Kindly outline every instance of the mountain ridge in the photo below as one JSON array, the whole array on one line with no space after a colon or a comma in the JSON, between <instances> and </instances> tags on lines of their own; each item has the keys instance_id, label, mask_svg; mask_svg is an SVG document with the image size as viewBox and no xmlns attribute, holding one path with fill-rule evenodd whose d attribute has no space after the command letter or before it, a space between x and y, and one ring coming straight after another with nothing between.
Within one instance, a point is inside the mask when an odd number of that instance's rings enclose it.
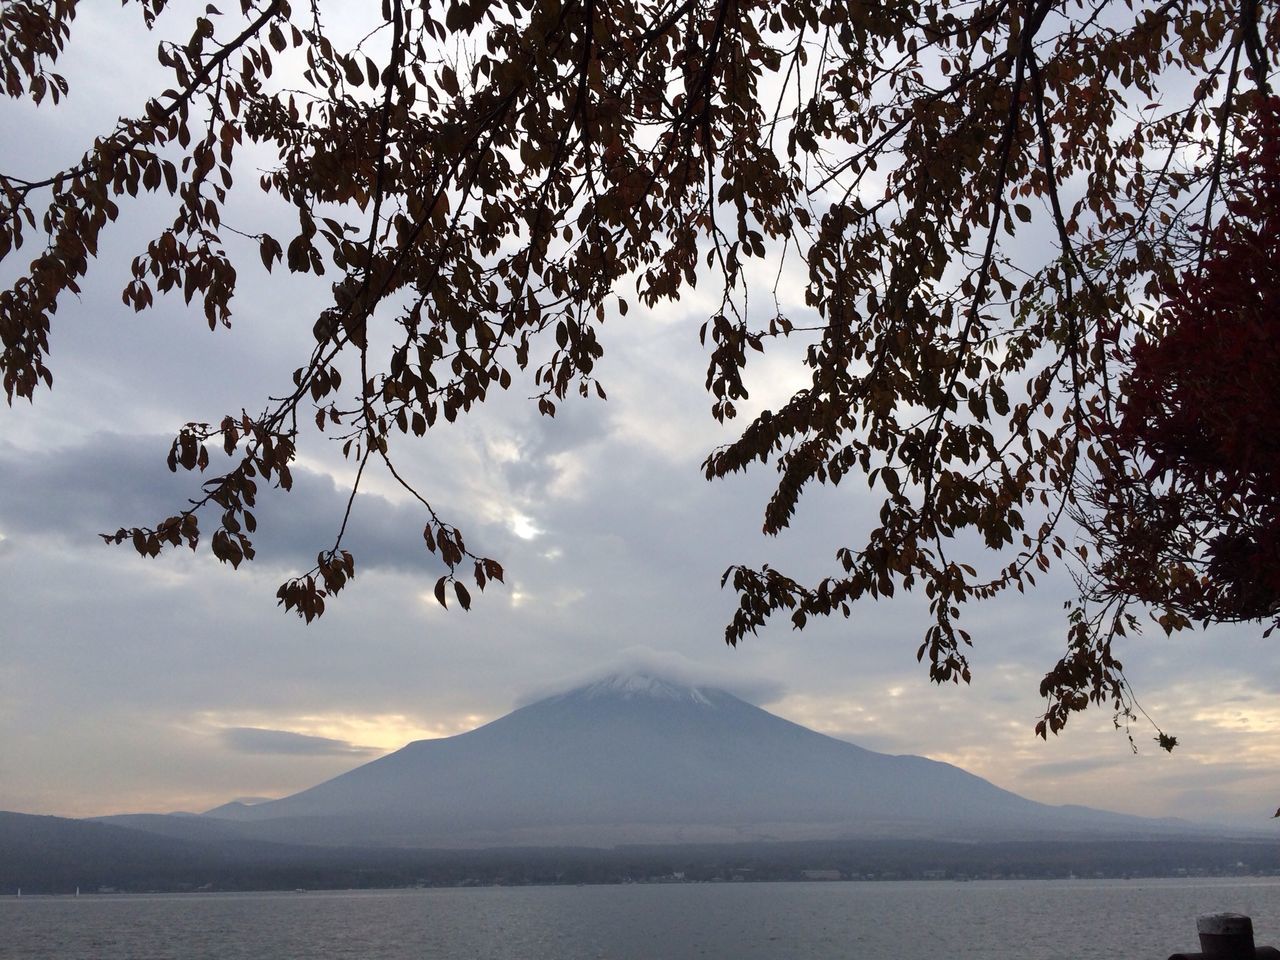
<instances>
[{"instance_id":1,"label":"mountain ridge","mask_svg":"<svg viewBox=\"0 0 1280 960\"><path fill-rule=\"evenodd\" d=\"M954 766L918 756L882 754L803 727L712 686L690 684L639 672L610 675L521 707L471 731L448 738L418 741L292 796L250 805L227 804L207 814L254 838L293 843L372 843L400 846L480 847L510 845L718 842L896 837L962 840L1110 835L1153 836L1197 833L1195 826L1074 807L1057 807L1026 799Z\"/></svg>"}]
</instances>

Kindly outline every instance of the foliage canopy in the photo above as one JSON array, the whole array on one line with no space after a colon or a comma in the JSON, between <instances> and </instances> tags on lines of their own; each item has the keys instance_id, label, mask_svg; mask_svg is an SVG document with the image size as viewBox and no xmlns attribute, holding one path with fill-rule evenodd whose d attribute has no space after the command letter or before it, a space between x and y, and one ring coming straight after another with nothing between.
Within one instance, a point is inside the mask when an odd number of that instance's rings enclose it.
<instances>
[{"instance_id":1,"label":"foliage canopy","mask_svg":"<svg viewBox=\"0 0 1280 960\"><path fill-rule=\"evenodd\" d=\"M234 464L167 520L107 535L147 556L202 540L232 566L252 558L258 484L290 485L290 464L311 420L360 467L378 459L423 504L425 545L447 565L435 594L471 604L466 584L503 579L500 563L479 555L394 466L396 443L468 412L527 371L544 415L574 393L600 395L601 323L713 282L720 304L702 327L712 416L729 421L747 399L744 371L752 354L798 343L809 383L778 409L752 416L736 440L706 457L708 479L772 462L778 474L763 530L782 531L809 485L865 480L882 498L870 530L850 531L830 576L807 585L770 566L726 571L740 602L725 635L734 644L781 612L798 627L869 598L922 587L933 617L918 653L937 682L970 679L960 604L1029 586L1056 561L1070 564L1081 591L1067 615L1068 651L1044 679L1043 736L1093 701L1133 708L1112 643L1148 607L1166 631L1203 621L1275 619L1280 611L1280 516L1275 439L1277 335L1277 107L1267 80L1280 48L1280 7L1257 0L905 0L851 4L804 0L385 0L356 44L338 43L338 4L239 0L238 10L192 12L162 0L123 0L164 37L156 55L172 82L90 143L77 164L30 178L0 176L0 259L35 252L0 302L3 380L9 402L52 384L47 337L60 300L76 292L122 202L143 192L172 198L174 218L134 259L121 296L139 311L169 292L197 305L210 327L229 325L239 272L223 211L233 190L265 191L291 206L297 226L251 236L264 268L326 276L333 294L284 395L262 409L181 427L168 466L203 471L214 443ZM12 0L0 11L0 78L9 97L55 106L70 90L55 68L74 31L75 0ZM344 524L313 569L281 585L279 602L311 621L355 573ZM767 279L790 269L804 277L804 304L785 306ZM272 161L247 187L242 151Z\"/></svg>"}]
</instances>

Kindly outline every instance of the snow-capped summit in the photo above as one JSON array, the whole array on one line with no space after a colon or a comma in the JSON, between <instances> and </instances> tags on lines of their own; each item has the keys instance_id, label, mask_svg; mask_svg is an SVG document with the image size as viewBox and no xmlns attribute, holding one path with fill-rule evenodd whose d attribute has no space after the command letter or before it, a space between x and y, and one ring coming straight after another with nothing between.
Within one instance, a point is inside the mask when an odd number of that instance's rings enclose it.
<instances>
[{"instance_id":1,"label":"snow-capped summit","mask_svg":"<svg viewBox=\"0 0 1280 960\"><path fill-rule=\"evenodd\" d=\"M711 706L711 700L703 691L701 687L689 685L639 672L612 674L562 695L593 699L608 697L620 697L624 699L641 698L692 702Z\"/></svg>"}]
</instances>

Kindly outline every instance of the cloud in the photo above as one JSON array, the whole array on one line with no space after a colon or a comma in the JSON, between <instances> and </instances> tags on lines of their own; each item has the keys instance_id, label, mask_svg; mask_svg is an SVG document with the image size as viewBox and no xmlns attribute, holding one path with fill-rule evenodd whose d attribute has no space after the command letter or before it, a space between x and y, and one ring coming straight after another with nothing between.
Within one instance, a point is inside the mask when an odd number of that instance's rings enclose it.
<instances>
[{"instance_id":1,"label":"cloud","mask_svg":"<svg viewBox=\"0 0 1280 960\"><path fill-rule=\"evenodd\" d=\"M781 699L786 691L785 685L776 679L752 675L740 669L710 669L706 663L697 661L674 650L658 648L647 644L637 644L626 647L613 656L586 668L563 674L557 682L533 687L527 690L516 700L519 706L527 705L546 697L561 693L609 676L639 674L657 677L688 685L721 689L753 704L765 704Z\"/></svg>"},{"instance_id":2,"label":"cloud","mask_svg":"<svg viewBox=\"0 0 1280 960\"><path fill-rule=\"evenodd\" d=\"M219 472L220 458L203 474L169 472L165 463L171 438L158 435L101 434L68 446L38 451L0 442L0 470L6 477L6 496L0 499L0 530L5 535L6 551L16 548L16 537L35 538L52 537L87 549L103 550L98 534L132 526L150 526L186 506L203 481ZM341 523L348 492L328 474L302 466L293 467L294 486L289 492L261 487L253 512L260 526L253 536L258 565L309 569L319 551L331 546ZM356 556L357 570L391 568L408 571L443 572L439 563L425 548L420 533L427 516L417 504L394 502L365 488L355 502L344 546ZM200 517L207 537L216 522L216 508L207 508Z\"/></svg>"},{"instance_id":3,"label":"cloud","mask_svg":"<svg viewBox=\"0 0 1280 960\"><path fill-rule=\"evenodd\" d=\"M1028 765L1022 769L1021 775L1030 778L1040 778L1046 780L1051 780L1062 777L1072 777L1083 773L1113 768L1127 761L1127 757L1113 755L1079 758L1067 760L1042 762Z\"/></svg>"},{"instance_id":4,"label":"cloud","mask_svg":"<svg viewBox=\"0 0 1280 960\"><path fill-rule=\"evenodd\" d=\"M1239 784L1245 781L1255 781L1261 779L1275 779L1275 766L1269 762L1252 765L1237 763L1202 762L1198 766L1197 774L1205 780L1217 786L1226 787ZM1185 772L1176 770L1162 776L1152 778L1151 782L1159 787L1175 791L1187 782Z\"/></svg>"},{"instance_id":5,"label":"cloud","mask_svg":"<svg viewBox=\"0 0 1280 960\"><path fill-rule=\"evenodd\" d=\"M372 756L382 753L377 748L355 745L345 740L256 727L232 727L221 730L219 735L222 742L227 748L241 753L304 756Z\"/></svg>"}]
</instances>

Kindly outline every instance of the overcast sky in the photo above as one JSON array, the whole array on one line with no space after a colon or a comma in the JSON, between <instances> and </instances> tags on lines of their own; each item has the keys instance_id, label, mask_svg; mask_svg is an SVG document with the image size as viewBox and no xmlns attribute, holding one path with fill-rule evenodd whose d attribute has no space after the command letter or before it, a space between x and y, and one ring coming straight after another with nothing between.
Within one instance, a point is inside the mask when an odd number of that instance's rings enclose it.
<instances>
[{"instance_id":1,"label":"overcast sky","mask_svg":"<svg viewBox=\"0 0 1280 960\"><path fill-rule=\"evenodd\" d=\"M877 506L855 490L820 491L804 500L793 529L776 541L758 534L772 469L712 486L701 478L701 459L732 435L711 421L697 330L710 308L697 297L605 323L602 378L610 400L567 403L554 421L539 417L520 385L463 422L401 447L401 464L478 551L503 560L508 581L478 597L471 613L441 610L429 595L438 572L421 546L422 515L376 474L353 514L357 581L310 627L276 609L275 587L332 542L351 471L326 439L306 438L292 494L264 498L258 561L237 571L184 549L150 561L102 544L95 534L168 516L195 487L164 467L170 436L183 423L259 407L287 384L328 287L299 279L268 277L245 258L232 331L213 332L175 297L138 317L119 304L128 264L166 209L152 200L115 227L79 301L67 298L54 320L54 389L0 413L0 809L67 815L206 809L236 797L287 795L416 739L462 733L538 695L608 671L640 667L726 687L791 720L874 749L945 759L1039 802L1078 803L1138 814L1261 823L1280 801L1280 652L1253 627L1165 638L1158 630L1122 642L1119 653L1143 707L1182 743L1171 757L1155 748L1152 728L1136 726L1137 757L1104 708L1073 719L1064 735L1042 743L1031 730L1043 707L1035 691L1062 648L1065 579L964 612L975 641L973 686L934 688L914 655L927 619L919 597L859 607L850 621L814 622L801 634L782 621L736 650L721 640L736 599L717 585L728 564L774 562L784 570L822 574ZM5 129L26 131L0 146L5 172L34 175L73 157L103 118L137 110L153 39L140 48L134 72L101 69L137 40L134 11L97 10L76 22L88 42L71 68L72 102L56 111L3 106ZM768 405L792 390L798 372L777 359L754 366L753 402ZM250 230L272 211L246 191L228 218Z\"/></svg>"}]
</instances>

